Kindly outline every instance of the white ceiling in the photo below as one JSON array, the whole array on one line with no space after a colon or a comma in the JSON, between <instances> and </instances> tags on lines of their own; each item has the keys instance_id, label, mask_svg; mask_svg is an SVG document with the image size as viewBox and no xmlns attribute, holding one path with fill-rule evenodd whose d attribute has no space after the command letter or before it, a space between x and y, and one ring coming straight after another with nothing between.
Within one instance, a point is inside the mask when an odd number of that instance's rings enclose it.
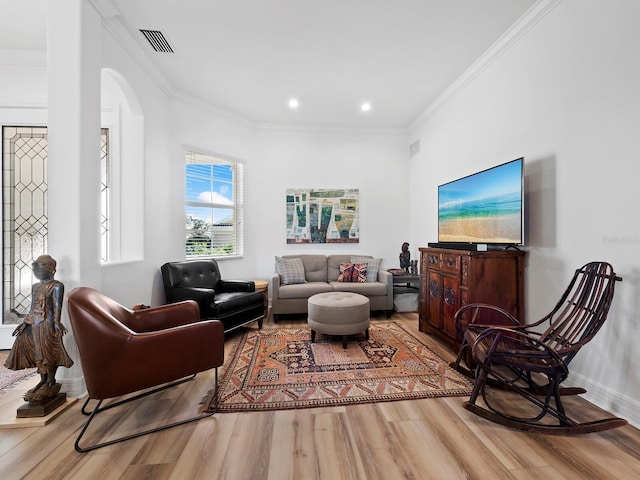
<instances>
[{"instance_id":1,"label":"white ceiling","mask_svg":"<svg viewBox=\"0 0 640 480\"><path fill-rule=\"evenodd\" d=\"M534 4L533 0L251 0L91 0L96 4L114 6L119 15L110 20L120 24L164 75L174 94L196 100L254 123L343 127L405 128L415 119L522 15ZM1 0L0 49L46 49L46 0ZM153 51L140 32L141 28L162 31L175 53L158 53ZM365 100L373 105L368 113L360 112L359 106ZM288 100L293 97L300 101L298 110L288 108Z\"/></svg>"}]
</instances>

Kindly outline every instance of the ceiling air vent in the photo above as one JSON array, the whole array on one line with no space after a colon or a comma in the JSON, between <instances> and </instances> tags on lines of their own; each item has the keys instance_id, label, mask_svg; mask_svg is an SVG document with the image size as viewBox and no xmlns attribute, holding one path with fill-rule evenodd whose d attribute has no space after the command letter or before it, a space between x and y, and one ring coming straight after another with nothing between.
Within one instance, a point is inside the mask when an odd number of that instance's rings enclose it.
<instances>
[{"instance_id":1,"label":"ceiling air vent","mask_svg":"<svg viewBox=\"0 0 640 480\"><path fill-rule=\"evenodd\" d=\"M145 37L152 47L156 52L174 53L173 49L172 49L164 35L161 31L153 30L140 29L140 31Z\"/></svg>"},{"instance_id":2,"label":"ceiling air vent","mask_svg":"<svg viewBox=\"0 0 640 480\"><path fill-rule=\"evenodd\" d=\"M418 153L419 153L420 149L420 141L419 139L417 140L411 144L410 143L409 149L410 157L412 157Z\"/></svg>"}]
</instances>

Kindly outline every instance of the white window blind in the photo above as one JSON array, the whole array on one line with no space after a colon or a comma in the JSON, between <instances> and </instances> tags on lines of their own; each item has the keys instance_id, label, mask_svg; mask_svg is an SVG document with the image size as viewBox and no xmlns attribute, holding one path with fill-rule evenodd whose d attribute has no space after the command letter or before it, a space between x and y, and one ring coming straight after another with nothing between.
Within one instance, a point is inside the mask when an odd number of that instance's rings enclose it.
<instances>
[{"instance_id":1,"label":"white window blind","mask_svg":"<svg viewBox=\"0 0 640 480\"><path fill-rule=\"evenodd\" d=\"M185 154L185 190L186 194L185 207L186 218L185 229L185 249L186 257L214 256L219 257L243 255L243 164L238 162L190 151Z\"/></svg>"}]
</instances>

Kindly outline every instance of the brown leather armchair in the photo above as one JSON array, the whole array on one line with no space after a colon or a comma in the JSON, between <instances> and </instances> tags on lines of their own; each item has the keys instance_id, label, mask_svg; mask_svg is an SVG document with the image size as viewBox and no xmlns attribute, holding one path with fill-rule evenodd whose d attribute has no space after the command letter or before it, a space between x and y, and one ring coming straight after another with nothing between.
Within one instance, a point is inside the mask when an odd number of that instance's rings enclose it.
<instances>
[{"instance_id":1,"label":"brown leather armchair","mask_svg":"<svg viewBox=\"0 0 640 480\"><path fill-rule=\"evenodd\" d=\"M148 395L191 379L198 373L215 368L215 387L217 392L218 375L216 369L224 363L224 336L222 323L216 320L201 321L198 306L195 302L189 301L134 311L123 306L92 288L80 287L71 291L67 298L67 307L87 387L88 395L81 413L90 416L75 442L75 450L84 452L203 418L214 414L208 413L106 442L80 448L80 441L96 414L105 410ZM104 400L151 388L158 387L124 400L114 401L103 407ZM86 407L91 399L98 401L94 409L88 413Z\"/></svg>"}]
</instances>

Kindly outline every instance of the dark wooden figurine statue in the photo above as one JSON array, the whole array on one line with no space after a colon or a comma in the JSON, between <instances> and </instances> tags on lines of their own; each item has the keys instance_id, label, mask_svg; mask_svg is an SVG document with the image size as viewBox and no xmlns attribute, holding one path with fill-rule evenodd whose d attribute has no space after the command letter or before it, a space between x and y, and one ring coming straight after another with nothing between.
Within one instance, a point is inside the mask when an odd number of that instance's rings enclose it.
<instances>
[{"instance_id":1,"label":"dark wooden figurine statue","mask_svg":"<svg viewBox=\"0 0 640 480\"><path fill-rule=\"evenodd\" d=\"M403 269L408 273L411 265L409 246L409 242L403 242L401 249L402 250L399 256L400 266Z\"/></svg>"},{"instance_id":2,"label":"dark wooden figurine statue","mask_svg":"<svg viewBox=\"0 0 640 480\"><path fill-rule=\"evenodd\" d=\"M45 402L57 396L62 385L57 383L55 377L58 366L71 367L74 363L65 350L62 338L67 331L61 322L61 315L64 292L64 284L54 279L56 268L56 262L50 255L41 255L33 263L33 274L40 281L33 285L31 310L13 332L16 339L5 363L5 367L14 370L36 367L41 377L41 381L24 395L24 400L32 404Z\"/></svg>"}]
</instances>

